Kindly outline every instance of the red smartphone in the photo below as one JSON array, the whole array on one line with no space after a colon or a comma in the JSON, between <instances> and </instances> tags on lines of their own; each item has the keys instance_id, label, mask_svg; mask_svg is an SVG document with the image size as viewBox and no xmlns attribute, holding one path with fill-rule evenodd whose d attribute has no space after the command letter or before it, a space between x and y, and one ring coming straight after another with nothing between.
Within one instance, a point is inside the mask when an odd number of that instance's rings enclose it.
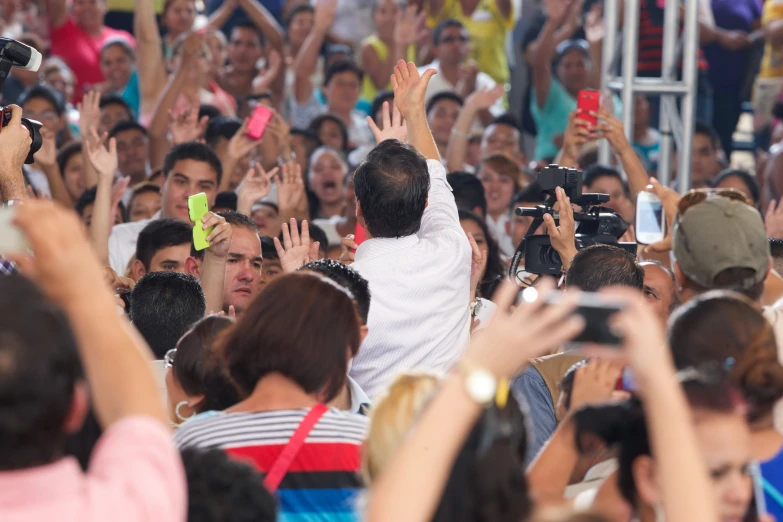
<instances>
[{"instance_id":1,"label":"red smartphone","mask_svg":"<svg viewBox=\"0 0 783 522\"><path fill-rule=\"evenodd\" d=\"M272 111L267 107L263 105L258 105L254 110L249 120L246 133L247 137L252 140L256 141L261 139L266 129L266 127L273 115Z\"/></svg>"},{"instance_id":2,"label":"red smartphone","mask_svg":"<svg viewBox=\"0 0 783 522\"><path fill-rule=\"evenodd\" d=\"M577 104L577 108L579 112L579 118L587 122L592 126L597 125L597 118L588 113L598 111L600 106L600 93L596 90L581 90L578 95Z\"/></svg>"},{"instance_id":3,"label":"red smartphone","mask_svg":"<svg viewBox=\"0 0 783 522\"><path fill-rule=\"evenodd\" d=\"M357 223L356 226L354 237L354 241L357 245L357 246L362 244L362 243L366 238L365 230L361 225Z\"/></svg>"}]
</instances>

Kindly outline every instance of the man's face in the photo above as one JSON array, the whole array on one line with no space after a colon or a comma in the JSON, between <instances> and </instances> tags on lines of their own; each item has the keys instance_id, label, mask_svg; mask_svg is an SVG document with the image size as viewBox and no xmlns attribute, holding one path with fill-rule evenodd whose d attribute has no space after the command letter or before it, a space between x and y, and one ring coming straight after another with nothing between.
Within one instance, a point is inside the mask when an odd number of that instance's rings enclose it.
<instances>
[{"instance_id":1,"label":"man's face","mask_svg":"<svg viewBox=\"0 0 783 522\"><path fill-rule=\"evenodd\" d=\"M513 179L505 175L500 174L488 166L483 166L478 175L479 179L482 183L486 196L488 213L496 218L500 215L508 211L515 192L515 184Z\"/></svg>"},{"instance_id":2,"label":"man's face","mask_svg":"<svg viewBox=\"0 0 783 522\"><path fill-rule=\"evenodd\" d=\"M604 205L614 210L619 213L624 213L627 202L627 198L622 183L616 178L612 176L600 176L594 180L592 185L583 187L583 193L598 193L609 194L610 200Z\"/></svg>"},{"instance_id":3,"label":"man's face","mask_svg":"<svg viewBox=\"0 0 783 522\"><path fill-rule=\"evenodd\" d=\"M488 127L484 132L481 147L481 158L494 154L502 154L514 158L520 158L520 150L519 135L518 131L509 125L501 124L495 124Z\"/></svg>"},{"instance_id":4,"label":"man's face","mask_svg":"<svg viewBox=\"0 0 783 522\"><path fill-rule=\"evenodd\" d=\"M230 245L224 285L224 308L227 312L229 306L233 305L237 313L244 311L258 294L260 290L260 280L262 276L262 263L260 239L254 231L243 227L234 226Z\"/></svg>"},{"instance_id":5,"label":"man's face","mask_svg":"<svg viewBox=\"0 0 783 522\"><path fill-rule=\"evenodd\" d=\"M55 107L47 100L43 98L31 98L24 103L23 110L23 117L36 120L42 123L44 127L56 133L61 131L65 126L65 122L64 115L58 115Z\"/></svg>"},{"instance_id":6,"label":"man's face","mask_svg":"<svg viewBox=\"0 0 783 522\"><path fill-rule=\"evenodd\" d=\"M654 264L644 264L644 295L646 299L655 311L662 323L666 325L675 296L675 288L673 279L660 267Z\"/></svg>"},{"instance_id":7,"label":"man's face","mask_svg":"<svg viewBox=\"0 0 783 522\"><path fill-rule=\"evenodd\" d=\"M73 18L77 25L83 29L88 31L92 31L103 25L103 21L106 10L106 4L104 0L73 0L71 7Z\"/></svg>"},{"instance_id":8,"label":"man's face","mask_svg":"<svg viewBox=\"0 0 783 522\"><path fill-rule=\"evenodd\" d=\"M707 186L707 182L721 171L721 166L718 160L717 150L713 146L711 139L708 135L702 134L694 134L693 141L691 172L691 188L703 188Z\"/></svg>"},{"instance_id":9,"label":"man's face","mask_svg":"<svg viewBox=\"0 0 783 522\"><path fill-rule=\"evenodd\" d=\"M272 282L276 278L283 275L282 265L278 258L271 258L267 259L265 258L262 263L262 269L261 286L266 285Z\"/></svg>"},{"instance_id":10,"label":"man's face","mask_svg":"<svg viewBox=\"0 0 783 522\"><path fill-rule=\"evenodd\" d=\"M252 212L250 217L251 217L258 227L260 236L278 237L281 231L281 222L277 210L272 206L261 204L256 207Z\"/></svg>"},{"instance_id":11,"label":"man's face","mask_svg":"<svg viewBox=\"0 0 783 522\"><path fill-rule=\"evenodd\" d=\"M305 11L303 11L294 16L291 20L287 28L287 34L289 43L296 48L299 48L303 43L312 30L314 23L314 13Z\"/></svg>"},{"instance_id":12,"label":"man's face","mask_svg":"<svg viewBox=\"0 0 783 522\"><path fill-rule=\"evenodd\" d=\"M254 70L257 63L263 55L263 48L258 33L248 28L241 27L237 27L232 31L228 49L228 55L229 61L232 67L239 72L250 72Z\"/></svg>"},{"instance_id":13,"label":"man's face","mask_svg":"<svg viewBox=\"0 0 783 522\"><path fill-rule=\"evenodd\" d=\"M185 244L177 245L166 247L158 251L152 258L150 264L148 273L169 271L172 272L186 273L185 266L185 260L189 257L191 246L189 242Z\"/></svg>"},{"instance_id":14,"label":"man's face","mask_svg":"<svg viewBox=\"0 0 783 522\"><path fill-rule=\"evenodd\" d=\"M128 82L131 76L133 67L133 60L121 45L112 45L101 52L100 66L102 73L112 90L118 90L124 88Z\"/></svg>"},{"instance_id":15,"label":"man's face","mask_svg":"<svg viewBox=\"0 0 783 522\"><path fill-rule=\"evenodd\" d=\"M361 84L358 76L353 71L345 71L331 76L329 83L325 87L324 95L325 94L329 108L338 113L352 110L356 105L359 99Z\"/></svg>"},{"instance_id":16,"label":"man's face","mask_svg":"<svg viewBox=\"0 0 783 522\"><path fill-rule=\"evenodd\" d=\"M118 169L123 176L130 176L133 182L137 182L142 181L146 175L148 138L142 132L137 129L130 129L119 133L115 136L117 144L118 164Z\"/></svg>"},{"instance_id":17,"label":"man's face","mask_svg":"<svg viewBox=\"0 0 783 522\"><path fill-rule=\"evenodd\" d=\"M435 140L439 148L447 147L451 131L455 124L461 108L460 104L453 100L447 99L440 99L430 110L427 115L428 122Z\"/></svg>"},{"instance_id":18,"label":"man's face","mask_svg":"<svg viewBox=\"0 0 783 522\"><path fill-rule=\"evenodd\" d=\"M128 214L129 214L130 222L135 222L152 218L154 214L160 210L161 206L161 197L160 192L148 191L140 193L134 197L130 206Z\"/></svg>"},{"instance_id":19,"label":"man's face","mask_svg":"<svg viewBox=\"0 0 783 522\"><path fill-rule=\"evenodd\" d=\"M208 163L190 159L178 160L168 175L162 193L162 217L171 217L189 223L188 197L202 192L206 194L210 209L212 208L217 194L217 174Z\"/></svg>"},{"instance_id":20,"label":"man's face","mask_svg":"<svg viewBox=\"0 0 783 522\"><path fill-rule=\"evenodd\" d=\"M449 67L453 67L463 63L469 57L471 50L470 40L469 35L466 29L454 26L445 28L440 34L439 41L435 43L434 53L441 63Z\"/></svg>"},{"instance_id":21,"label":"man's face","mask_svg":"<svg viewBox=\"0 0 783 522\"><path fill-rule=\"evenodd\" d=\"M110 131L118 123L132 120L131 116L128 112L126 107L117 103L111 103L100 109L100 127L97 132L100 134Z\"/></svg>"}]
</instances>

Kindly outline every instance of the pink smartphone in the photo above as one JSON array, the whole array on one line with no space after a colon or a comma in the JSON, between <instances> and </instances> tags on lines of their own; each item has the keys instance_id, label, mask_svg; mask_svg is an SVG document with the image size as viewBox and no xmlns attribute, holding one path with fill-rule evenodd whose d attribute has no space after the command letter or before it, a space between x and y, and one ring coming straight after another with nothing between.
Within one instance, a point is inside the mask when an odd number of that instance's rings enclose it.
<instances>
[{"instance_id":1,"label":"pink smartphone","mask_svg":"<svg viewBox=\"0 0 783 522\"><path fill-rule=\"evenodd\" d=\"M577 104L577 108L579 112L579 118L586 121L592 126L597 125L597 118L589 114L591 112L598 112L600 105L600 93L595 90L581 90L578 95Z\"/></svg>"},{"instance_id":2,"label":"pink smartphone","mask_svg":"<svg viewBox=\"0 0 783 522\"><path fill-rule=\"evenodd\" d=\"M258 105L254 110L249 120L246 133L247 137L255 141L260 140L265 132L267 125L271 119L273 114L269 108L263 105Z\"/></svg>"}]
</instances>

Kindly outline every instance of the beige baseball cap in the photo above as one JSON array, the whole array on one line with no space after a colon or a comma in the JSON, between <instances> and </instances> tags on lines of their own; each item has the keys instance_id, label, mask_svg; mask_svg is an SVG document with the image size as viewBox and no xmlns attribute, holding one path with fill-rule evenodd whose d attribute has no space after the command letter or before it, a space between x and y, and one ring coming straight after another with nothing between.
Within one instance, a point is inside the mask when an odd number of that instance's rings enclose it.
<instances>
[{"instance_id":1,"label":"beige baseball cap","mask_svg":"<svg viewBox=\"0 0 783 522\"><path fill-rule=\"evenodd\" d=\"M715 288L715 277L724 270L731 268L745 268L753 270L753 274L737 285L735 289L740 290L747 289L763 281L766 275L770 258L770 249L763 220L758 210L744 202L717 195L710 195L707 199L690 207L678 216L673 227L673 252L677 262L685 275L691 280L701 286L710 289Z\"/></svg>"}]
</instances>

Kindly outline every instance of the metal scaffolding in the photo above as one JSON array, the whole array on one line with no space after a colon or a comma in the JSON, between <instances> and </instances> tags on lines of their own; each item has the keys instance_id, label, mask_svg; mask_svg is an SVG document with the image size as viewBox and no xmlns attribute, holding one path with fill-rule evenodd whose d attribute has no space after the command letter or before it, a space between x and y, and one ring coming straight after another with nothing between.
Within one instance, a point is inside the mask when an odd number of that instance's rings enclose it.
<instances>
[{"instance_id":1,"label":"metal scaffolding","mask_svg":"<svg viewBox=\"0 0 783 522\"><path fill-rule=\"evenodd\" d=\"M604 0L604 20L606 31L604 39L601 78L603 91L620 92L623 106L623 116L625 131L629 141L633 141L634 107L633 98L635 94L660 95L660 122L659 129L661 136L658 179L667 186L671 179L671 169L675 142L678 150L678 189L682 192L689 190L691 174L690 169L695 115L697 84L697 59L699 42L698 12L699 2L694 0L685 2L685 15L682 42L679 37L680 30L679 15L681 4L678 0L666 0L664 11L664 23L662 57L662 76L658 78L636 78L639 31L640 0L624 0L624 19L621 39L618 21L618 7L621 0ZM607 164L612 156L608 141L602 140L599 146L599 161ZM622 43L622 76L617 76L619 47ZM679 57L682 57L682 79L678 80ZM677 99L681 99L679 113Z\"/></svg>"}]
</instances>

